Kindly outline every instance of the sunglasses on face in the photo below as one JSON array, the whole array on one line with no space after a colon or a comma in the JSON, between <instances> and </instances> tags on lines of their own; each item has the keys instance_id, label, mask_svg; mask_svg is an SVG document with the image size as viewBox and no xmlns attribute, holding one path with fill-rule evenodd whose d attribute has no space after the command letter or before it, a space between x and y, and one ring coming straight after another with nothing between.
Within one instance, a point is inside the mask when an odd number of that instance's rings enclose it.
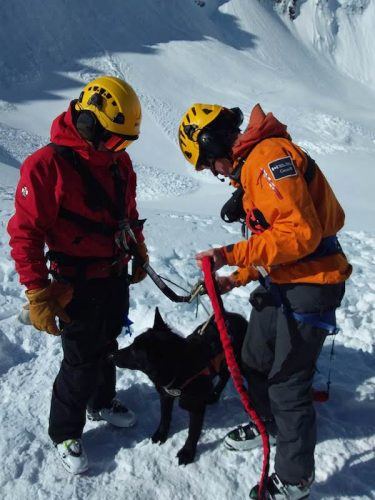
<instances>
[{"instance_id":1,"label":"sunglasses on face","mask_svg":"<svg viewBox=\"0 0 375 500\"><path fill-rule=\"evenodd\" d=\"M213 172L215 171L214 166L216 159L226 157L230 154L231 148L235 138L238 134L238 132L223 130L213 131L209 129L202 131L199 135L197 140L201 154L201 156L195 168L198 171L209 169Z\"/></svg>"},{"instance_id":2,"label":"sunglasses on face","mask_svg":"<svg viewBox=\"0 0 375 500\"><path fill-rule=\"evenodd\" d=\"M102 142L104 147L109 151L115 152L119 152L124 150L132 143L134 139L132 140L127 137L111 133L107 137L103 138Z\"/></svg>"}]
</instances>

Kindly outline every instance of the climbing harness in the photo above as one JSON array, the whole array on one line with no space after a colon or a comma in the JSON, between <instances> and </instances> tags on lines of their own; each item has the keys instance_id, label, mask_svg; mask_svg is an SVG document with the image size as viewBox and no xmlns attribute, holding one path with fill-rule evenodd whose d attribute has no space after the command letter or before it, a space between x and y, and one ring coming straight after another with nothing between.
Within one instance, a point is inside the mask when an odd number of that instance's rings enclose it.
<instances>
[{"instance_id":1,"label":"climbing harness","mask_svg":"<svg viewBox=\"0 0 375 500\"><path fill-rule=\"evenodd\" d=\"M171 300L176 303L191 302L196 299L201 291L201 284L199 283L186 295L180 295L175 292L165 283L166 279L161 277L152 267L149 262L145 262L137 249L137 240L133 230L144 225L145 220L131 220L127 217L125 204L126 194L125 182L116 163L111 166L111 173L113 178L117 204L113 201L100 183L92 174L87 166L81 160L72 148L52 143L48 144L71 165L81 178L85 189L85 202L92 211L104 210L108 211L117 224L111 225L95 221L62 207L59 212L59 216L76 224L88 233L94 233L113 237L120 254L113 259L107 258L103 259L97 258L79 258L56 252L48 251L47 256L51 263L51 274L58 278L65 278L59 272L59 267L66 266L77 267L79 278L84 277L88 266L102 262L102 268L114 269L118 265L121 269L121 263L126 255L131 256L134 263L142 267L159 289Z\"/></svg>"},{"instance_id":2,"label":"climbing harness","mask_svg":"<svg viewBox=\"0 0 375 500\"><path fill-rule=\"evenodd\" d=\"M276 307L280 307L285 315L293 318L297 321L308 324L314 327L322 329L326 331L328 335L335 335L339 330L336 324L336 320L335 309L320 312L306 313L298 313L292 310L285 301L278 284L272 282L268 273L262 266L255 266L259 273L258 278L261 285L269 292L272 297Z\"/></svg>"},{"instance_id":3,"label":"climbing harness","mask_svg":"<svg viewBox=\"0 0 375 500\"><path fill-rule=\"evenodd\" d=\"M280 308L286 316L298 321L326 331L328 336L332 336L332 342L329 360L329 367L326 385L326 390L319 390L313 389L313 399L317 402L325 402L329 400L330 391L332 368L334 353L335 336L341 330L337 327L336 318L336 309L333 309L321 312L307 313L298 313L290 309L285 301L278 285L271 282L270 277L263 267L257 266L256 268L259 273L259 282L271 294L273 301L273 305ZM332 244L338 244L340 248L337 238L332 238ZM257 304L252 301L252 305L256 308Z\"/></svg>"}]
</instances>

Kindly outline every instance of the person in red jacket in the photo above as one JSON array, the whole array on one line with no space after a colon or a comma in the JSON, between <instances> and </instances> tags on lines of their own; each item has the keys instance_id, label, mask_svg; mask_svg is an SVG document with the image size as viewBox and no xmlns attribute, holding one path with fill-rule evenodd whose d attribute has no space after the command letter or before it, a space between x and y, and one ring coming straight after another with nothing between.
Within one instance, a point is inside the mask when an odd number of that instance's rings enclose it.
<instances>
[{"instance_id":1,"label":"person in red jacket","mask_svg":"<svg viewBox=\"0 0 375 500\"><path fill-rule=\"evenodd\" d=\"M148 258L136 205L136 176L126 149L140 135L141 107L136 93L124 80L110 76L103 76L96 79L85 86L78 99L71 102L68 110L54 120L51 130L51 143L35 152L23 162L15 197L15 213L8 223L11 251L21 283L26 286L30 319L35 328L53 335L61 335L64 357L53 387L49 424L49 434L66 469L73 473L81 473L88 468L87 457L83 449L81 438L87 415L90 420L104 420L118 427L132 426L135 422L135 415L115 398L115 367L106 360L106 355L117 348L117 338L127 320L129 304L128 283L136 283L146 277L141 265ZM135 249L139 259L133 262L132 276L128 276L129 253Z\"/></svg>"},{"instance_id":2,"label":"person in red jacket","mask_svg":"<svg viewBox=\"0 0 375 500\"><path fill-rule=\"evenodd\" d=\"M340 305L351 269L335 234L344 226L344 213L332 189L315 161L292 141L286 127L270 113L265 114L259 103L252 109L247 129L241 135L242 112L237 108L229 109L219 105L193 104L183 116L179 129L179 142L183 155L198 171L206 169L229 178L237 190L221 211L225 221L242 221L251 236L226 246L201 252L196 255L197 265L201 267L203 256L212 257L214 271L226 265L238 267L231 275L215 277L222 294L256 279L262 284L251 294L252 311L241 354L242 370L248 381L249 398L268 431L271 444L276 444L275 469L267 484L266 498L296 500L308 497L314 477L314 450L316 442L315 410L313 406L312 383L316 362L327 334L336 332L335 311ZM228 433L223 441L230 450L250 450L261 445L260 432L252 421ZM258 498L258 486L251 489L250 498Z\"/></svg>"}]
</instances>

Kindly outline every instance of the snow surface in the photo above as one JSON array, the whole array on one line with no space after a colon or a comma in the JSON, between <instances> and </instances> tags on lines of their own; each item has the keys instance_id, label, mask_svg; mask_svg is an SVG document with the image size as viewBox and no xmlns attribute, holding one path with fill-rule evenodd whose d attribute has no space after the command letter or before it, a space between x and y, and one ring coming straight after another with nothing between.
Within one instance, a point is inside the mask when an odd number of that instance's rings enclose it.
<instances>
[{"instance_id":1,"label":"snow surface","mask_svg":"<svg viewBox=\"0 0 375 500\"><path fill-rule=\"evenodd\" d=\"M2 402L0 444L0 497L6 499L132 499L221 500L246 498L250 487L259 479L261 452L229 453L220 444L225 433L246 418L231 384L218 405L209 408L195 463L181 469L174 457L186 438L188 416L176 407L170 439L162 446L153 445L149 438L159 421L158 396L144 375L119 369L118 394L138 415L138 426L122 431L100 424L88 423L83 436L91 464L90 471L82 477L70 477L57 463L46 432L51 388L61 357L60 341L22 325L15 318L25 300L9 254L6 224L12 212L19 165L26 156L48 141L50 121L79 93L82 83L99 74L108 73L126 78L140 94L144 113L141 139L129 149L138 174L139 205L142 217L147 217L145 232L154 269L185 287L199 279L193 254L210 246L233 242L240 238L238 225L224 225L217 213L231 190L208 175L193 173L177 148L176 129L182 114L192 102L215 102L230 106L240 105L248 117L252 105L258 102L288 124L292 137L315 157L332 184L347 213L347 225L340 238L354 269L338 318L342 329L336 344L331 402L317 406L319 429L313 499L375 499L374 374L375 231L374 178L375 129L374 120L375 88L375 0L309 0L297 2L297 19L292 22L272 0L174 0L113 0L104 6L100 1L3 0L0 36L0 396ZM161 295L149 279L132 289L131 313L136 335L152 324L154 308L158 304L166 320L185 336L207 317L201 307L196 319L194 305L174 305ZM249 316L248 296L253 284L225 296L226 307ZM327 340L320 361L316 385L323 384L327 373L330 344ZM132 340L125 336L122 346Z\"/></svg>"}]
</instances>

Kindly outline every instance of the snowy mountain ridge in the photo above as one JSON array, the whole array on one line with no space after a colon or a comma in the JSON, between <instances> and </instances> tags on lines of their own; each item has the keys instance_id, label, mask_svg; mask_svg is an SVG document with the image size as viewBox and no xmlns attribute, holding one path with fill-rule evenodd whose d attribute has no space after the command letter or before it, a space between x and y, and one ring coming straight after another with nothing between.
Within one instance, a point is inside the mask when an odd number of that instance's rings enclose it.
<instances>
[{"instance_id":1,"label":"snowy mountain ridge","mask_svg":"<svg viewBox=\"0 0 375 500\"><path fill-rule=\"evenodd\" d=\"M355 79L374 85L374 37L372 29L375 17L374 0L214 0L206 0L201 9L191 0L176 0L173 5L165 0L144 0L140 2L128 0L125 12L122 0L112 0L110 9L102 16L95 15L101 4L98 0L90 0L84 4L68 0L64 4L64 8L60 8L60 1L49 1L49 9L44 9L44 0L34 0L30 10L27 0L3 0L3 28L0 33L0 41L3 47L0 65L0 90L10 84L27 83L40 79L44 71L51 66L74 72L74 55L90 53L90 57L106 48L107 34L112 25L111 41L118 40L114 34L122 34L124 46L131 50L151 53L156 51L159 44L171 40L187 39L196 40L218 36L216 26L222 24L237 37L237 43L251 47L252 24L249 15L274 6L277 13L283 14L294 5L296 22L291 23L285 18L287 30L298 34L302 42L318 50L322 57L333 58L339 69L346 71ZM133 30L137 30L140 44L134 43ZM156 28L156 20L164 23L162 32ZM121 50L121 44L108 47L111 51ZM84 19L85 30L76 29ZM273 23L269 18L269 29L273 30ZM241 20L246 21L243 29ZM188 18L189 23L183 26Z\"/></svg>"},{"instance_id":2,"label":"snowy mountain ridge","mask_svg":"<svg viewBox=\"0 0 375 500\"><path fill-rule=\"evenodd\" d=\"M334 1L320 0L259 0L262 1L267 2L271 1L277 11L283 14L287 13L290 17L293 20L301 14L301 8L306 1L310 1L318 9L326 9L334 13L335 13L341 9L345 10L350 14L362 14L370 4L371 0L338 0Z\"/></svg>"}]
</instances>

